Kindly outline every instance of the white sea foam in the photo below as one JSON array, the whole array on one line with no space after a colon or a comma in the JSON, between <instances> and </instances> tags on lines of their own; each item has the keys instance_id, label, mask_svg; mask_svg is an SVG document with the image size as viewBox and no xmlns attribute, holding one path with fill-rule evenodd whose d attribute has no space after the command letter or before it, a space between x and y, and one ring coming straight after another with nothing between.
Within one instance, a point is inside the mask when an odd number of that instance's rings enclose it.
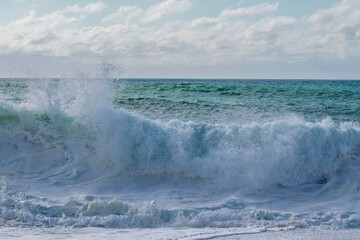
<instances>
[{"instance_id":1,"label":"white sea foam","mask_svg":"<svg viewBox=\"0 0 360 240\"><path fill-rule=\"evenodd\" d=\"M19 104L2 103L8 114L16 116L13 120L5 123L0 131L0 173L7 178L2 182L1 209L1 224L11 226L18 225L45 226L156 227L166 226L195 227L291 226L301 227L323 224L344 227L359 227L360 223L355 201L359 196L360 127L354 123L334 123L330 118L311 123L299 118L244 125L216 125L176 121L153 121L122 109L113 109L112 98L108 85L99 80L68 81L37 82L30 85L27 97ZM65 196L51 198L49 189L65 191L71 189L91 195L83 198L72 193ZM125 196L124 191L131 188L134 197L124 201L113 195ZM296 206L301 213L285 211L288 206ZM101 198L97 193L102 191L115 194ZM345 199L351 202L348 206L336 206ZM321 201L331 202L325 210L320 205ZM39 191L50 196L43 198L38 196ZM163 204L167 200L158 196L165 196L172 200L167 204ZM18 187L27 181L30 187ZM162 207L152 201L153 197ZM227 199L236 192L232 200ZM154 194L146 196L150 191ZM317 201L310 196L316 196Z\"/></svg>"}]
</instances>

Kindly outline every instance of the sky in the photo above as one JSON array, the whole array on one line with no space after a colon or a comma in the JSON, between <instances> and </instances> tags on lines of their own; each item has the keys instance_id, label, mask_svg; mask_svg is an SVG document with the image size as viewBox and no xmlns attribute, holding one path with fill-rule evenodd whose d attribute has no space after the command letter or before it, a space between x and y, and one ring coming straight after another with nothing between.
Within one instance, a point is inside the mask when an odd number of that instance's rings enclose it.
<instances>
[{"instance_id":1,"label":"sky","mask_svg":"<svg viewBox=\"0 0 360 240\"><path fill-rule=\"evenodd\" d=\"M324 79L360 79L360 0L188 0L110 0L106 1L70 0L0 0L0 77L99 77L103 76L127 78L217 78Z\"/></svg>"}]
</instances>

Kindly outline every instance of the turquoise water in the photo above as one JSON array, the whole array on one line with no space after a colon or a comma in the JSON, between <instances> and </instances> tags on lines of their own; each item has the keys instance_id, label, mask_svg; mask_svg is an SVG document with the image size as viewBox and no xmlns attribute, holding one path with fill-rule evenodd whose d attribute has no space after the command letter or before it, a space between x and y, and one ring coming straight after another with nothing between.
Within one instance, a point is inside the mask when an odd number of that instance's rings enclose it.
<instances>
[{"instance_id":1,"label":"turquoise water","mask_svg":"<svg viewBox=\"0 0 360 240\"><path fill-rule=\"evenodd\" d=\"M133 79L126 81L117 81L118 89L115 101L116 107L122 107L139 113L153 119L180 119L184 121L191 121L217 123L237 123L257 121L263 122L272 119L277 119L282 116L296 115L310 121L314 121L329 117L336 121L360 121L360 81L294 80L180 80Z\"/></svg>"},{"instance_id":2,"label":"turquoise water","mask_svg":"<svg viewBox=\"0 0 360 240\"><path fill-rule=\"evenodd\" d=\"M124 108L130 111L136 112L152 119L161 119L165 120L176 119L184 121L190 121L214 123L240 123L258 121L262 122L271 119L277 119L282 116L296 115L310 121L316 121L329 117L335 121L360 121L360 81L350 80L215 80L207 79L203 80L191 79L123 79L106 81L114 81L114 87L116 91L113 101L115 108ZM3 96L9 101L20 102L27 92L27 80L21 79L0 79L0 90Z\"/></svg>"},{"instance_id":3,"label":"turquoise water","mask_svg":"<svg viewBox=\"0 0 360 240\"><path fill-rule=\"evenodd\" d=\"M171 228L176 227L211 228L227 228L234 227L248 229L289 227L298 228L318 226L336 228L360 228L360 212L357 205L360 194L360 81L330 80L207 80L174 79L0 79L0 226L37 227Z\"/></svg>"}]
</instances>

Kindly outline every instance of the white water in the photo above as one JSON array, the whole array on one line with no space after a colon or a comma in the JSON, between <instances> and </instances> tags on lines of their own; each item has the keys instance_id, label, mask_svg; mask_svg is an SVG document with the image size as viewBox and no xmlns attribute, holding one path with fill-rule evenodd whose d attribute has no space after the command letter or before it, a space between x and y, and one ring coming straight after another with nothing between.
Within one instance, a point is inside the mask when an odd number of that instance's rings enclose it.
<instances>
[{"instance_id":1,"label":"white water","mask_svg":"<svg viewBox=\"0 0 360 240\"><path fill-rule=\"evenodd\" d=\"M329 118L312 124L296 117L262 124L236 125L213 125L178 121L156 122L126 111L112 108L111 83L98 80L55 81L31 82L27 96L19 103L2 102L2 107L11 115L17 116L17 121L4 122L0 131L0 137L1 211L0 224L4 226L84 226L120 228L137 227L285 227L291 226L300 227L323 225L348 228L360 226L360 216L356 205L359 196L360 127L354 123L334 123Z\"/></svg>"}]
</instances>

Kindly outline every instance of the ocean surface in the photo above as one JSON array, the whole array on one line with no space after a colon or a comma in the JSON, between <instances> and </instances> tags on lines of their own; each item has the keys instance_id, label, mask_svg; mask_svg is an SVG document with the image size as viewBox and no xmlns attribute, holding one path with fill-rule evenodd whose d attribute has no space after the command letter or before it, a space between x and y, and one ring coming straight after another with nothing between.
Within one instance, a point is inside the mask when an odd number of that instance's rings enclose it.
<instances>
[{"instance_id":1,"label":"ocean surface","mask_svg":"<svg viewBox=\"0 0 360 240\"><path fill-rule=\"evenodd\" d=\"M220 229L224 237L227 231L264 231L273 229L360 229L360 81L332 80L251 80L141 79L0 79L0 229L87 229L149 229L165 231L172 229L213 229Z\"/></svg>"}]
</instances>

